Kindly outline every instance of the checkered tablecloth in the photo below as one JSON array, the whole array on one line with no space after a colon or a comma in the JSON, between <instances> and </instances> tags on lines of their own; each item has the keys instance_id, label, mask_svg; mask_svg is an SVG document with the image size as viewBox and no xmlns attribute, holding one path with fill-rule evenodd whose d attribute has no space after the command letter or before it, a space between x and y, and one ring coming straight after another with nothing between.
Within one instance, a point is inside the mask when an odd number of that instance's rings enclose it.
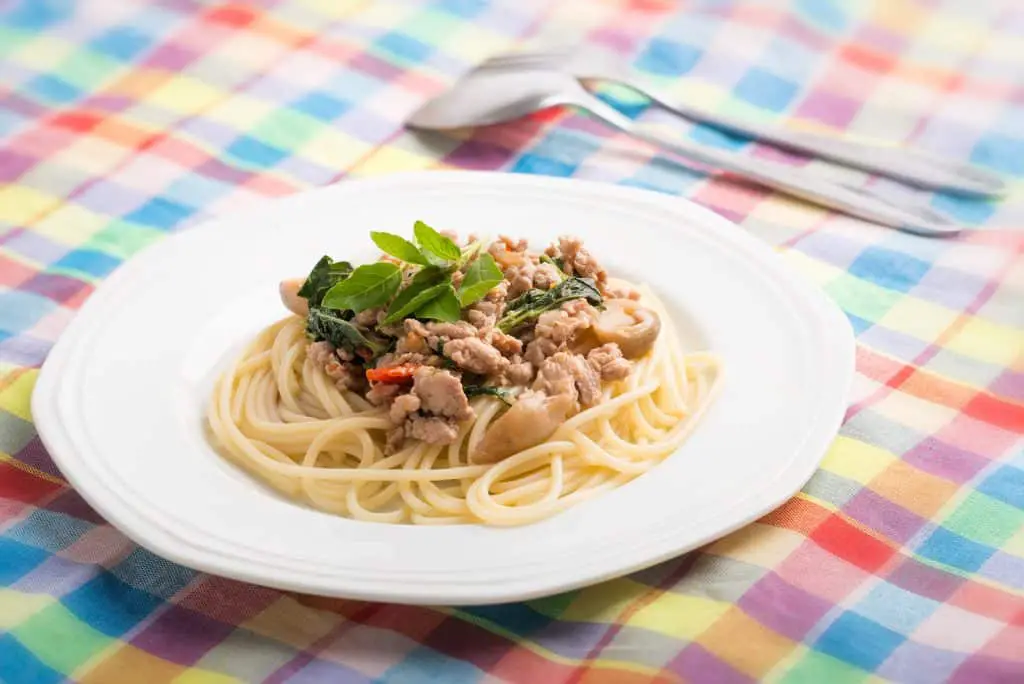
<instances>
[{"instance_id":1,"label":"checkered tablecloth","mask_svg":"<svg viewBox=\"0 0 1024 684\"><path fill-rule=\"evenodd\" d=\"M0 0L0 681L12 683L420 682L751 682L1024 682L1024 29L1024 3L923 0L748 2L649 0L329 0L226 2L211 0ZM271 590L194 572L154 556L105 524L63 480L34 432L28 403L39 366L70 318L102 279L134 252L170 233L255 200L376 173L433 168L472 168L596 179L685 196L727 216L782 252L789 264L822 287L850 317L859 338L855 397L840 435L805 490L771 515L699 551L623 579L542 600L480 609L418 608L326 599ZM1002 171L1014 189L1002 203L921 195L969 226L958 240L926 240L841 217L726 179L711 179L570 111L456 135L414 135L400 127L403 118L482 58L520 43L554 37L603 44L674 94L725 112L912 144ZM678 131L708 144L796 164L801 161L701 126ZM666 117L623 88L602 87L601 96L634 118L665 122ZM901 185L816 163L820 173L871 183L897 198L912 195Z\"/></svg>"}]
</instances>

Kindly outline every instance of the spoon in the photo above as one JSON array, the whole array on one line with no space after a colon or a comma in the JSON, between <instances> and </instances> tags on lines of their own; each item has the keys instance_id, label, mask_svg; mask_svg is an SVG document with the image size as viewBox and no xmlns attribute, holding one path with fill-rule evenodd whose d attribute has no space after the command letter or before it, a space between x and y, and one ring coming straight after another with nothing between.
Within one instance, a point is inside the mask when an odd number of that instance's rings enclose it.
<instances>
[{"instance_id":1,"label":"spoon","mask_svg":"<svg viewBox=\"0 0 1024 684\"><path fill-rule=\"evenodd\" d=\"M950 236L960 232L960 226L926 206L903 207L882 197L869 187L859 187L825 179L808 170L702 146L670 133L634 122L590 93L571 75L555 70L485 64L470 72L446 92L428 102L406 120L406 125L414 129L443 130L482 126L511 121L554 106L572 106L582 109L606 124L631 136L682 156L736 174L765 187L771 188L825 207L903 231L928 236Z\"/></svg>"}]
</instances>

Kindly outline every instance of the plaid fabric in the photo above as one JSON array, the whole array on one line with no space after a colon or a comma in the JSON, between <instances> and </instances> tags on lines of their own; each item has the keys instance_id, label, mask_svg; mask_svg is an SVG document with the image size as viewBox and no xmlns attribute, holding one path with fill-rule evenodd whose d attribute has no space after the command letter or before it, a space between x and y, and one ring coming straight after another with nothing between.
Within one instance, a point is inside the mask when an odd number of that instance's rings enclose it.
<instances>
[{"instance_id":1,"label":"plaid fabric","mask_svg":"<svg viewBox=\"0 0 1024 684\"><path fill-rule=\"evenodd\" d=\"M916 0L752 2L395 0L217 2L210 0L0 2L0 680L13 683L86 682L526 682L1014 682L1024 681L1024 198L1024 7L1018 2ZM774 513L703 550L624 579L530 603L464 610L377 605L283 593L194 572L151 555L105 524L63 480L34 433L28 403L38 368L69 318L108 273L143 246L230 207L355 176L422 168L474 168L599 179L685 196L730 217L783 252L791 265L822 286L847 313L859 336L856 396L840 435L806 489ZM706 177L571 112L559 111L454 137L410 134L401 119L486 55L550 33L613 48L676 94L728 112L900 141L975 162L1016 177L1013 194L999 203L937 195L922 197L971 226L956 240L925 240L835 215L738 183ZM711 145L799 164L799 160L698 125L679 132ZM634 118L668 120L626 90L606 87L600 95ZM912 192L887 180L869 179L896 198ZM820 172L860 180L863 176L815 162Z\"/></svg>"}]
</instances>

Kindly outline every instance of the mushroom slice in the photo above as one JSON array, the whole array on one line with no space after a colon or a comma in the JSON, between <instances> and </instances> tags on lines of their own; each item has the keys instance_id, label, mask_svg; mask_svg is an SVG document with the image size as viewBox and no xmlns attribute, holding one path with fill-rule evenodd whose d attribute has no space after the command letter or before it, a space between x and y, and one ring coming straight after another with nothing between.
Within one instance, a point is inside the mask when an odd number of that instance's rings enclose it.
<instances>
[{"instance_id":1,"label":"mushroom slice","mask_svg":"<svg viewBox=\"0 0 1024 684\"><path fill-rule=\"evenodd\" d=\"M636 359L650 351L660 331L661 325L660 319L656 312L641 305L636 301L629 299L611 299L604 302L606 308L599 315L594 327L594 333L602 344L613 343L617 344L626 358Z\"/></svg>"},{"instance_id":2,"label":"mushroom slice","mask_svg":"<svg viewBox=\"0 0 1024 684\"><path fill-rule=\"evenodd\" d=\"M519 452L542 443L547 440L576 408L576 401L569 395L561 394L550 397L543 393L528 391L520 395L515 404L491 425L469 460L476 464L486 464L493 463Z\"/></svg>"},{"instance_id":3,"label":"mushroom slice","mask_svg":"<svg viewBox=\"0 0 1024 684\"><path fill-rule=\"evenodd\" d=\"M281 300L285 307L298 316L305 318L309 312L308 302L305 298L301 297L298 293L305 281L303 278L294 278L281 281L279 288L279 292Z\"/></svg>"}]
</instances>

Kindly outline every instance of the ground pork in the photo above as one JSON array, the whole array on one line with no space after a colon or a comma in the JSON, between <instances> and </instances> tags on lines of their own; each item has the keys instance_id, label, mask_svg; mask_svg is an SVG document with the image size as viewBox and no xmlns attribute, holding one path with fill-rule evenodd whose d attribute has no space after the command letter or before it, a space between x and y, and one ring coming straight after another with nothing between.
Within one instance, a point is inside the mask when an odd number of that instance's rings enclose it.
<instances>
[{"instance_id":1,"label":"ground pork","mask_svg":"<svg viewBox=\"0 0 1024 684\"><path fill-rule=\"evenodd\" d=\"M549 263L539 263L533 274L533 287L544 290L550 289L561 282L562 277L557 268L553 265Z\"/></svg>"},{"instance_id":2,"label":"ground pork","mask_svg":"<svg viewBox=\"0 0 1024 684\"><path fill-rule=\"evenodd\" d=\"M559 349L559 344L546 337L532 339L526 346L526 350L524 354L524 359L537 368L549 357L556 353Z\"/></svg>"},{"instance_id":3,"label":"ground pork","mask_svg":"<svg viewBox=\"0 0 1024 684\"><path fill-rule=\"evenodd\" d=\"M564 303L560 309L545 312L538 317L534 332L534 338L548 338L560 345L571 342L579 333L591 327L596 319L596 311L585 300L577 299Z\"/></svg>"},{"instance_id":4,"label":"ground pork","mask_svg":"<svg viewBox=\"0 0 1024 684\"><path fill-rule=\"evenodd\" d=\"M398 384L378 383L371 386L369 390L366 394L366 399L372 404L376 406L382 406L386 405L399 394L402 388Z\"/></svg>"},{"instance_id":5,"label":"ground pork","mask_svg":"<svg viewBox=\"0 0 1024 684\"><path fill-rule=\"evenodd\" d=\"M640 293L635 289L627 285L620 284L618 285L609 285L605 287L602 293L607 299L627 299L637 301L640 299Z\"/></svg>"},{"instance_id":6,"label":"ground pork","mask_svg":"<svg viewBox=\"0 0 1024 684\"><path fill-rule=\"evenodd\" d=\"M590 351L586 357L588 364L599 374L601 379L607 381L615 381L624 379L629 375L631 368L630 362L623 357L621 350L616 343L607 343Z\"/></svg>"},{"instance_id":7,"label":"ground pork","mask_svg":"<svg viewBox=\"0 0 1024 684\"><path fill-rule=\"evenodd\" d=\"M389 410L389 416L392 422L396 424L400 424L411 414L419 410L421 406L421 400L417 395L410 393L395 397Z\"/></svg>"},{"instance_id":8,"label":"ground pork","mask_svg":"<svg viewBox=\"0 0 1024 684\"><path fill-rule=\"evenodd\" d=\"M543 392L549 396L567 394L578 400L584 407L592 406L601 399L600 375L581 355L566 352L559 352L545 360L538 370L537 377L532 386L533 390Z\"/></svg>"},{"instance_id":9,"label":"ground pork","mask_svg":"<svg viewBox=\"0 0 1024 684\"><path fill-rule=\"evenodd\" d=\"M534 367L530 362L522 359L522 357L515 355L510 360L509 366L505 371L504 378L507 383L514 386L524 386L530 383L533 377Z\"/></svg>"},{"instance_id":10,"label":"ground pork","mask_svg":"<svg viewBox=\"0 0 1024 684\"><path fill-rule=\"evenodd\" d=\"M471 305L466 311L466 318L468 322L478 328L482 329L494 326L504 310L509 286L508 281L503 281L494 288L482 299Z\"/></svg>"},{"instance_id":11,"label":"ground pork","mask_svg":"<svg viewBox=\"0 0 1024 684\"><path fill-rule=\"evenodd\" d=\"M450 444L458 438L458 424L452 419L419 415L413 415L405 423L405 432L406 436L431 444Z\"/></svg>"},{"instance_id":12,"label":"ground pork","mask_svg":"<svg viewBox=\"0 0 1024 684\"><path fill-rule=\"evenodd\" d=\"M336 386L340 389L358 392L365 390L367 386L363 366L348 362L352 359L351 354L346 354L347 360L342 360L330 343L323 341L307 344L307 357L323 370L327 376L334 380Z\"/></svg>"},{"instance_id":13,"label":"ground pork","mask_svg":"<svg viewBox=\"0 0 1024 684\"><path fill-rule=\"evenodd\" d=\"M525 253L528 245L527 241L523 239L514 241L505 236L499 236L499 240L495 241L489 246L488 251L503 271L511 266L518 266L526 262L530 259Z\"/></svg>"},{"instance_id":14,"label":"ground pork","mask_svg":"<svg viewBox=\"0 0 1024 684\"><path fill-rule=\"evenodd\" d=\"M460 379L449 371L430 368L420 368L415 373L412 393L418 397L421 403L420 410L423 412L452 418L458 421L468 420L474 417L474 413L463 390Z\"/></svg>"},{"instance_id":15,"label":"ground pork","mask_svg":"<svg viewBox=\"0 0 1024 684\"><path fill-rule=\"evenodd\" d=\"M607 281L607 273L604 269L582 244L582 240L574 237L564 236L559 238L558 244L549 246L545 253L554 259L561 258L564 271L570 275L591 278L602 288Z\"/></svg>"},{"instance_id":16,"label":"ground pork","mask_svg":"<svg viewBox=\"0 0 1024 684\"><path fill-rule=\"evenodd\" d=\"M494 376L500 374L508 365L508 360L504 358L499 350L477 337L451 340L444 345L444 354L460 368L478 374L486 376Z\"/></svg>"},{"instance_id":17,"label":"ground pork","mask_svg":"<svg viewBox=\"0 0 1024 684\"><path fill-rule=\"evenodd\" d=\"M385 311L384 307L376 307L378 308L366 309L356 314L353 319L353 322L358 325L368 328L376 326L380 314Z\"/></svg>"},{"instance_id":18,"label":"ground pork","mask_svg":"<svg viewBox=\"0 0 1024 684\"><path fill-rule=\"evenodd\" d=\"M521 340L513 336L508 335L495 328L481 330L481 336L505 356L510 356L521 353L523 349L523 344Z\"/></svg>"}]
</instances>

